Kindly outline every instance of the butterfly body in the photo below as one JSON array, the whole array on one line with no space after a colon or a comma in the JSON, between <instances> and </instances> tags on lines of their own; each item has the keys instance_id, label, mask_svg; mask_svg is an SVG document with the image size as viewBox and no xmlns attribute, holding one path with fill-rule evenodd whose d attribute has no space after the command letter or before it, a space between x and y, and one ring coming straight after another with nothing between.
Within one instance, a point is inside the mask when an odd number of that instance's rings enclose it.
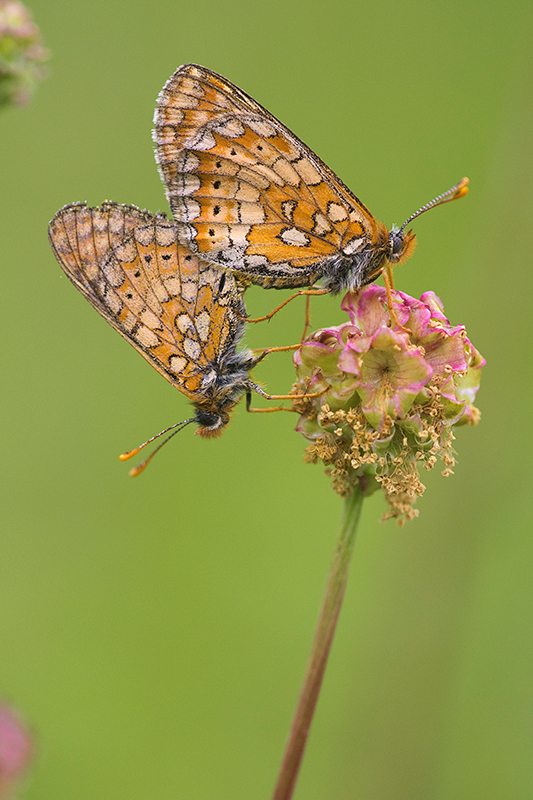
<instances>
[{"instance_id":1,"label":"butterfly body","mask_svg":"<svg viewBox=\"0 0 533 800\"><path fill-rule=\"evenodd\" d=\"M405 260L414 248L414 233L393 228L390 232L345 185L301 140L251 97L223 77L203 67L191 64L180 67L161 91L154 119L157 161L180 238L199 256L235 273L236 277L268 288L293 288L311 286L320 278L324 287L333 293L358 288L377 279L384 266Z\"/></svg>"},{"instance_id":2,"label":"butterfly body","mask_svg":"<svg viewBox=\"0 0 533 800\"><path fill-rule=\"evenodd\" d=\"M245 311L241 292L231 275L194 255L178 241L176 224L162 215L154 215L131 206L105 202L100 208L89 208L84 204L70 204L59 211L49 225L49 238L56 257L67 276L103 317L165 378L192 401L199 435L205 437L218 436L229 421L232 408L246 392L259 389L251 380L250 371L259 359L249 350L236 351L243 332Z\"/></svg>"},{"instance_id":3,"label":"butterfly body","mask_svg":"<svg viewBox=\"0 0 533 800\"><path fill-rule=\"evenodd\" d=\"M211 438L221 435L230 420L232 410L246 392L257 391L258 386L250 380L250 371L257 364L259 359L248 349L240 351L228 350L220 358L208 365L212 378L209 384L205 387L201 397L197 397L194 401L195 413L195 421L198 425L197 434L204 438Z\"/></svg>"}]
</instances>

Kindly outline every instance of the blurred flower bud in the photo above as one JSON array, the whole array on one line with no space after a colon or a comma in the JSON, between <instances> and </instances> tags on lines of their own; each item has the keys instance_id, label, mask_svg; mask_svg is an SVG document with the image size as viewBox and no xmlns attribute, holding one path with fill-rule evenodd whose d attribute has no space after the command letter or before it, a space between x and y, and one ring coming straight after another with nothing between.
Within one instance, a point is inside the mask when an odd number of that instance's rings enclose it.
<instances>
[{"instance_id":1,"label":"blurred flower bud","mask_svg":"<svg viewBox=\"0 0 533 800\"><path fill-rule=\"evenodd\" d=\"M432 292L427 292L418 300L398 291L391 292L397 324L392 327L385 289L373 284L357 292L346 294L341 307L350 317L350 323L317 331L304 342L294 357L298 380L294 389L299 393L325 392L319 397L293 401L293 406L301 415L297 428L311 443L306 452L306 460L315 463L322 459L333 479L333 488L341 495L348 495L356 483L362 483L367 494L382 486L390 509L383 519L394 518L401 524L419 514L412 506L425 489L419 478L418 467L432 468L439 458L444 466L443 475L450 475L455 462L452 447L454 425L477 424L480 414L473 404L485 361L467 338L464 326L451 326L444 314L441 300Z\"/></svg>"},{"instance_id":2,"label":"blurred flower bud","mask_svg":"<svg viewBox=\"0 0 533 800\"><path fill-rule=\"evenodd\" d=\"M0 0L0 107L11 104L18 106L26 104L30 99L37 84L44 76L45 72L43 65L50 55L42 44L42 37L29 12L23 4L17 0Z\"/></svg>"},{"instance_id":3,"label":"blurred flower bud","mask_svg":"<svg viewBox=\"0 0 533 800\"><path fill-rule=\"evenodd\" d=\"M0 796L1 800L13 797L13 786L26 770L32 755L32 741L28 732L14 711L4 704L0 702Z\"/></svg>"}]
</instances>

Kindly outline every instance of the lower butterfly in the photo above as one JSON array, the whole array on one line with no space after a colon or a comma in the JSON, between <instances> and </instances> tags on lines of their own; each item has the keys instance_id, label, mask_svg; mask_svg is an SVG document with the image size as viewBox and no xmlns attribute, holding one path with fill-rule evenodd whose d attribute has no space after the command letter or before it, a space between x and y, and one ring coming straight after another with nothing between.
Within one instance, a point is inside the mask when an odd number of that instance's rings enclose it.
<instances>
[{"instance_id":1,"label":"lower butterfly","mask_svg":"<svg viewBox=\"0 0 533 800\"><path fill-rule=\"evenodd\" d=\"M198 258L178 242L175 223L160 215L152 215L135 207L106 202L99 208L88 208L84 203L67 205L56 214L49 226L49 239L56 258L68 277L100 314L165 378L192 401L195 411L193 416L167 429L120 458L124 460L138 453L144 446L174 428L169 438L191 422L198 425L197 434L207 438L220 435L229 421L232 409L245 393L249 398L252 390L267 398L280 397L268 395L250 378L250 371L270 350L256 356L248 349L236 351L243 333L245 312L242 294L231 275ZM139 474L157 451L130 474Z\"/></svg>"}]
</instances>

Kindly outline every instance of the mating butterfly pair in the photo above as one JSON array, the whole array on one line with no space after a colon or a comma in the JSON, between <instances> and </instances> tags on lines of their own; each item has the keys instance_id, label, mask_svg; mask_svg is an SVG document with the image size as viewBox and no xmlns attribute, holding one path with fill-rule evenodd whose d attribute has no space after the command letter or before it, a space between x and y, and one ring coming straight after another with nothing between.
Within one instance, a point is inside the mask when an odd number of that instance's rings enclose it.
<instances>
[{"instance_id":1,"label":"mating butterfly pair","mask_svg":"<svg viewBox=\"0 0 533 800\"><path fill-rule=\"evenodd\" d=\"M247 350L236 352L244 324L243 285L251 282L267 288L309 287L321 278L324 290L334 292L358 288L378 278L385 266L406 260L414 246L414 233L405 230L407 224L426 209L466 194L467 179L419 210L400 228L386 229L317 156L262 106L221 76L194 64L178 68L160 93L155 118L156 155L174 220L110 202L93 209L79 203L62 208L49 225L49 237L56 257L69 278L101 315L168 380L193 401L195 416L173 427L177 430L194 420L201 436L218 435L229 421L230 411L244 393L265 392L250 379L250 370L260 359Z\"/></svg>"}]
</instances>

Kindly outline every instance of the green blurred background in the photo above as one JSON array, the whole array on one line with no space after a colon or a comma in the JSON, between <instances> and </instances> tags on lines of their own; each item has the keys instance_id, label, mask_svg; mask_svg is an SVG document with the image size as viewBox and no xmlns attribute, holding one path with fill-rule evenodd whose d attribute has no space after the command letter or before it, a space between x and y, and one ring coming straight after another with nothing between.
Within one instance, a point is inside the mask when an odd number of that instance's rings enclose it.
<instances>
[{"instance_id":1,"label":"green blurred background","mask_svg":"<svg viewBox=\"0 0 533 800\"><path fill-rule=\"evenodd\" d=\"M105 323L63 276L47 244L46 223L65 202L113 200L167 210L149 136L155 100L162 85L179 64L194 61L220 72L255 97L307 142L386 224L396 223L467 174L472 181L469 197L417 220L418 250L395 274L398 287L417 296L432 288L442 297L451 322L467 324L470 337L488 360L478 400L483 422L458 432L455 476L428 473L419 518L403 529L379 523L385 504L376 494L366 504L347 594L295 800L529 800L533 795L533 636L530 403L531 375L532 64L530 3L467 0L230 2L33 0L30 5L52 55L47 79L28 108L0 115L3 404L0 569L0 694L22 709L36 733L38 753L24 796L31 800L257 800L270 797L299 689L342 511L321 468L302 463L304 444L288 414L248 416L242 406L222 439L202 442L186 428L140 478L132 481L116 455L189 414L187 402ZM246 341L253 346L291 343L301 332L303 304L298 300L267 325L253 327ZM288 390L292 380L290 356L280 353L255 371L273 393ZM345 321L336 297L313 301L313 327ZM284 294L253 289L247 296L250 314L266 313Z\"/></svg>"}]
</instances>

